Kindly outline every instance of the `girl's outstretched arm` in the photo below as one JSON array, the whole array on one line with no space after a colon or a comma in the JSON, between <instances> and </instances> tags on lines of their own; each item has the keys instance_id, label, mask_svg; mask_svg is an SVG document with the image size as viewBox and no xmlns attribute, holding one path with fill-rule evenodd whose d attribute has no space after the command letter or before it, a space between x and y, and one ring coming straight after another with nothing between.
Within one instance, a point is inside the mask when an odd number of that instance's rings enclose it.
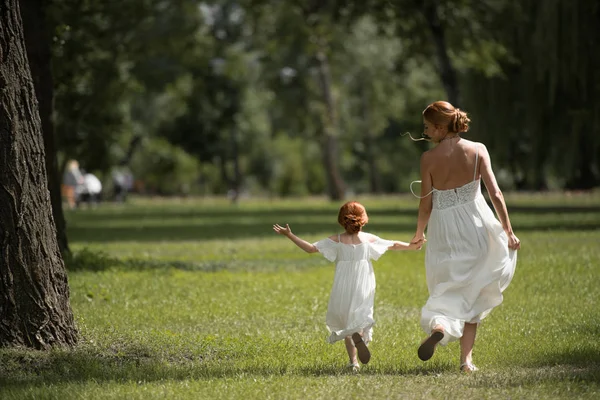
<instances>
[{"instance_id":1,"label":"girl's outstretched arm","mask_svg":"<svg viewBox=\"0 0 600 400\"><path fill-rule=\"evenodd\" d=\"M398 251L405 250L420 250L426 240L427 239L424 239L416 243L409 243L401 241L395 241L393 246L389 246L388 250L394 250Z\"/></svg>"},{"instance_id":2,"label":"girl's outstretched arm","mask_svg":"<svg viewBox=\"0 0 600 400\"><path fill-rule=\"evenodd\" d=\"M287 223L285 228L277 224L273 225L273 230L277 233L283 235L287 237L295 244L304 251L308 253L313 253L318 252L318 249L312 244L298 237L292 233L291 229Z\"/></svg>"}]
</instances>

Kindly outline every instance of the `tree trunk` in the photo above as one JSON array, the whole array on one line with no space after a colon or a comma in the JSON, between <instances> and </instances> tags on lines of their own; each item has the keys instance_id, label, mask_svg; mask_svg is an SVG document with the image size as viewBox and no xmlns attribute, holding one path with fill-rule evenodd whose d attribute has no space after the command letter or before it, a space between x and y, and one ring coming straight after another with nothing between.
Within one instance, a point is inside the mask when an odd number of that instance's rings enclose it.
<instances>
[{"instance_id":1,"label":"tree trunk","mask_svg":"<svg viewBox=\"0 0 600 400\"><path fill-rule=\"evenodd\" d=\"M140 145L142 141L142 136L140 135L134 135L131 139L128 146L126 153L123 158L119 161L119 165L123 167L129 167L129 163L130 164L134 154L137 149Z\"/></svg>"},{"instance_id":2,"label":"tree trunk","mask_svg":"<svg viewBox=\"0 0 600 400\"><path fill-rule=\"evenodd\" d=\"M57 241L47 181L42 133L37 101L27 60L18 0L0 0L0 247L0 347L17 345L43 349L56 345L70 345L76 343L77 333L69 301L69 290L65 268Z\"/></svg>"},{"instance_id":3,"label":"tree trunk","mask_svg":"<svg viewBox=\"0 0 600 400\"><path fill-rule=\"evenodd\" d=\"M370 192L377 194L381 192L381 185L375 158L375 151L374 136L370 112L370 105L367 84L363 79L361 82L361 106L364 125L364 136L365 154L368 170Z\"/></svg>"},{"instance_id":4,"label":"tree trunk","mask_svg":"<svg viewBox=\"0 0 600 400\"><path fill-rule=\"evenodd\" d=\"M62 179L58 167L52 118L53 102L53 82L51 70L51 36L47 25L45 11L45 2L41 0L20 0L20 4L28 59L38 102L45 150L45 158L47 175L53 214L56 225L56 232L59 248L63 254L69 252L68 241L66 233L66 224L62 206L61 183Z\"/></svg>"},{"instance_id":5,"label":"tree trunk","mask_svg":"<svg viewBox=\"0 0 600 400\"><path fill-rule=\"evenodd\" d=\"M338 124L334 98L331 89L331 74L329 68L327 55L323 52L319 52L317 55L319 82L326 108L326 116L323 122L323 135L322 139L323 149L323 162L327 178L329 195L330 199L338 201L343 199L345 195L345 185L339 171L338 160L338 149L337 136Z\"/></svg>"},{"instance_id":6,"label":"tree trunk","mask_svg":"<svg viewBox=\"0 0 600 400\"><path fill-rule=\"evenodd\" d=\"M438 0L426 0L422 6L422 11L431 33L436 50L439 66L440 77L448 97L448 101L455 106L458 107L460 103L460 96L456 71L449 57L448 52L445 35L445 31L438 15Z\"/></svg>"}]
</instances>

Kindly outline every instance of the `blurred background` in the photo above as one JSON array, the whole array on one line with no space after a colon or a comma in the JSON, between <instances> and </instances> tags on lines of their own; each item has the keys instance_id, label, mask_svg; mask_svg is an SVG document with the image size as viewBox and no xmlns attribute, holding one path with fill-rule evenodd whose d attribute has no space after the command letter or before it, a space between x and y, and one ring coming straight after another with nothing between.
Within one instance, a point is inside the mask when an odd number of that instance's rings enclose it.
<instances>
[{"instance_id":1,"label":"blurred background","mask_svg":"<svg viewBox=\"0 0 600 400\"><path fill-rule=\"evenodd\" d=\"M47 45L53 85L44 94L53 106L45 110L53 127L58 175L62 181L62 195L73 209L82 201L124 201L129 193L150 196L228 196L233 202L240 198L324 195L335 201L354 194L407 193L410 181L419 178L419 156L430 144L411 141L406 132L418 138L422 131L422 110L433 101L446 100L468 112L473 124L465 138L486 143L503 190L587 190L600 186L600 6L597 0L233 0L209 1L187 0L46 0L42 15L46 40L31 44L35 23L31 2L21 2L29 52ZM34 76L36 59L29 54Z\"/></svg>"}]
</instances>

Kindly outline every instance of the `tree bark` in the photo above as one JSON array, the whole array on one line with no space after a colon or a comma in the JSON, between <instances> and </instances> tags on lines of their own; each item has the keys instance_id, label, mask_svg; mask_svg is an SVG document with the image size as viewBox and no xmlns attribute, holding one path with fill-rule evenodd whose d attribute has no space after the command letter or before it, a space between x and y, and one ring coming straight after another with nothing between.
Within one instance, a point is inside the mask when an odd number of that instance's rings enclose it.
<instances>
[{"instance_id":1,"label":"tree bark","mask_svg":"<svg viewBox=\"0 0 600 400\"><path fill-rule=\"evenodd\" d=\"M425 0L422 5L422 11L432 36L435 47L439 65L439 72L441 80L447 94L450 103L457 107L460 103L460 96L456 71L449 57L444 28L438 15L438 0Z\"/></svg>"},{"instance_id":2,"label":"tree bark","mask_svg":"<svg viewBox=\"0 0 600 400\"><path fill-rule=\"evenodd\" d=\"M47 180L43 141L38 106L27 59L18 0L0 0L0 346L23 346L44 349L57 345L71 345L77 342L77 333L69 300L69 290L66 271L57 241Z\"/></svg>"},{"instance_id":3,"label":"tree bark","mask_svg":"<svg viewBox=\"0 0 600 400\"><path fill-rule=\"evenodd\" d=\"M326 109L326 115L322 124L324 129L322 140L323 148L323 162L327 178L329 195L330 199L338 201L343 199L345 195L345 185L340 173L338 163L338 143L337 138L338 124L335 106L335 102L331 88L331 75L329 67L327 55L323 52L318 52L317 57L319 82Z\"/></svg>"},{"instance_id":4,"label":"tree bark","mask_svg":"<svg viewBox=\"0 0 600 400\"><path fill-rule=\"evenodd\" d=\"M61 184L62 180L59 172L56 151L54 128L52 120L53 100L53 82L51 70L51 37L46 18L45 10L46 2L42 0L20 0L20 4L28 59L38 102L45 150L45 158L47 175L53 214L56 225L56 232L59 248L63 254L68 253L69 249L66 231L66 225L62 205Z\"/></svg>"}]
</instances>

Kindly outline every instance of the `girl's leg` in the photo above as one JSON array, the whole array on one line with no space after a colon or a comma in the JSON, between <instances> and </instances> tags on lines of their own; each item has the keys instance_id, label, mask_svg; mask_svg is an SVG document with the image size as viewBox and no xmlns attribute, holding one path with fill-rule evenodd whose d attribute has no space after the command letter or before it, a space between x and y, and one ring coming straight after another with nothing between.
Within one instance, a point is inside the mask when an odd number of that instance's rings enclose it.
<instances>
[{"instance_id":1,"label":"girl's leg","mask_svg":"<svg viewBox=\"0 0 600 400\"><path fill-rule=\"evenodd\" d=\"M472 353L476 336L476 333L478 324L474 323L465 323L463 335L460 339L461 355L460 361L461 365L466 364L472 365Z\"/></svg>"},{"instance_id":2,"label":"girl's leg","mask_svg":"<svg viewBox=\"0 0 600 400\"><path fill-rule=\"evenodd\" d=\"M357 352L356 347L355 347L351 336L346 336L345 339L346 350L347 350L349 358L351 364L355 364L358 362L357 357Z\"/></svg>"}]
</instances>

